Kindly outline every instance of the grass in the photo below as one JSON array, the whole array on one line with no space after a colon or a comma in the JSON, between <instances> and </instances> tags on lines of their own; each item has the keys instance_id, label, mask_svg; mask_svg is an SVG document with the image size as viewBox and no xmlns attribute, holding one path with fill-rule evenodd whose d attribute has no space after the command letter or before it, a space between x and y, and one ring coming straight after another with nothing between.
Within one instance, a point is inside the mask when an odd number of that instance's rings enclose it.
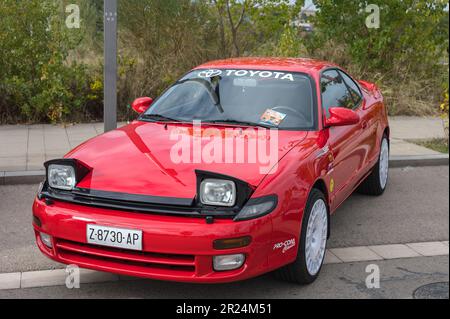
<instances>
[{"instance_id":1,"label":"grass","mask_svg":"<svg viewBox=\"0 0 450 319\"><path fill-rule=\"evenodd\" d=\"M411 140L412 143L419 145L438 152L443 153L449 153L449 144L447 139L441 138L434 138L436 139L420 140Z\"/></svg>"}]
</instances>

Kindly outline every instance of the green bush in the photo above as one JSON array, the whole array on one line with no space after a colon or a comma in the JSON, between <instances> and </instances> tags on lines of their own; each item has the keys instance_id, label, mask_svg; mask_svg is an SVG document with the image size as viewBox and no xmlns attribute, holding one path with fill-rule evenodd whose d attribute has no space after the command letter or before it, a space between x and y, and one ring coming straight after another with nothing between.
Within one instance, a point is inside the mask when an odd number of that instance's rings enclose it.
<instances>
[{"instance_id":1,"label":"green bush","mask_svg":"<svg viewBox=\"0 0 450 319\"><path fill-rule=\"evenodd\" d=\"M352 73L361 78L378 83L383 90L392 114L417 115L436 114L436 106L440 101L442 83L448 81L448 66L444 64L448 61L448 11L444 10L448 4L448 0L405 0L401 1L383 0L364 1L346 0L316 0L315 2L319 10L313 22L317 31L307 44L311 56L323 58L347 67ZM365 9L370 4L377 4L380 10L380 28L369 29L366 25L366 19L369 15Z\"/></svg>"},{"instance_id":2,"label":"green bush","mask_svg":"<svg viewBox=\"0 0 450 319\"><path fill-rule=\"evenodd\" d=\"M314 0L319 10L312 20L315 31L311 34L304 33L298 25L304 0L119 0L119 46L118 119L125 120L136 117L129 105L135 98L141 96L156 97L177 78L193 67L209 60L239 56L273 56L318 58L334 62L348 69L356 77L375 82L381 87L391 114L418 115L437 114L442 98L442 84L448 82L448 11L444 10L448 0L404 0L400 1L382 0L365 1L347 0ZM89 121L102 119L103 81L103 23L102 0L1 0L0 8L0 123ZM81 16L81 29L66 29L65 24L65 6L69 4L79 4ZM364 10L369 3L377 4L381 10L381 24L379 29L368 29L364 23L368 14Z\"/></svg>"},{"instance_id":3,"label":"green bush","mask_svg":"<svg viewBox=\"0 0 450 319\"><path fill-rule=\"evenodd\" d=\"M90 90L90 74L85 65L74 62L68 63L67 58L70 51L74 46L74 41L63 26L64 20L59 17L60 8L55 1L39 0L26 1L2 0L0 5L0 71L0 122L55 122L74 119L74 115L78 115L80 119L86 115L86 108L90 105L95 108L96 101L88 100L87 95Z\"/></svg>"}]
</instances>

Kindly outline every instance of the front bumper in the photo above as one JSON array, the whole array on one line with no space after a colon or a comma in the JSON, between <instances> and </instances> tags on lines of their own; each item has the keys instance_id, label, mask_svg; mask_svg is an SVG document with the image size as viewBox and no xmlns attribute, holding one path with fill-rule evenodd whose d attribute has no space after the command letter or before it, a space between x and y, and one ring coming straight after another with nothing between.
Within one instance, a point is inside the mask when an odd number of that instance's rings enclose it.
<instances>
[{"instance_id":1,"label":"front bumper","mask_svg":"<svg viewBox=\"0 0 450 319\"><path fill-rule=\"evenodd\" d=\"M207 283L219 283L237 281L251 278L272 270L269 266L268 257L271 251L272 222L270 215L250 221L236 222L229 219L216 219L213 224L207 224L204 218L159 215L130 212L91 207L56 201L47 206L44 200L36 199L33 205L33 215L39 219L33 222L38 247L45 255L54 260L66 264L74 264L85 268L131 276L173 281ZM87 244L86 237L86 224L143 230L143 252L135 252L122 249L110 248ZM213 255L245 254L246 260L241 269L219 272L213 270ZM250 235L252 239L250 245L240 248L224 250L214 250L213 241L219 239L236 238ZM54 249L50 249L42 243L39 235L40 231L52 236Z\"/></svg>"}]
</instances>

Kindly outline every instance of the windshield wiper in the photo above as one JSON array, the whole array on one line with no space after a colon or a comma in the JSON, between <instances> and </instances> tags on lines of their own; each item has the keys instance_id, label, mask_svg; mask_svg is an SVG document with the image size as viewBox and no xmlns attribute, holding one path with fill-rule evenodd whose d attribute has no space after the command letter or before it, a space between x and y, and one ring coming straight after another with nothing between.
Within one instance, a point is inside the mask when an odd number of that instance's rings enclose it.
<instances>
[{"instance_id":1,"label":"windshield wiper","mask_svg":"<svg viewBox=\"0 0 450 319\"><path fill-rule=\"evenodd\" d=\"M220 97L220 96L213 88L211 84L211 83L206 80L197 78L193 78L191 79L187 79L179 81L175 84L177 85L189 82L193 82L198 83L205 87L206 91L207 90L208 94L213 102L215 107L217 108L220 113L224 113L224 110L221 104Z\"/></svg>"},{"instance_id":2,"label":"windshield wiper","mask_svg":"<svg viewBox=\"0 0 450 319\"><path fill-rule=\"evenodd\" d=\"M268 129L275 128L275 127L261 123L257 123L246 121L242 121L230 119L221 119L219 120L206 120L202 121L203 123L220 124L233 124L238 125L249 126L260 127ZM145 114L140 117L144 119L149 119L157 121L170 122L178 122L176 123L182 122L181 120L173 119L169 117L158 114Z\"/></svg>"},{"instance_id":3,"label":"windshield wiper","mask_svg":"<svg viewBox=\"0 0 450 319\"><path fill-rule=\"evenodd\" d=\"M140 117L144 119L149 119L157 121L170 122L180 122L180 120L175 119L159 114L144 114Z\"/></svg>"},{"instance_id":4,"label":"windshield wiper","mask_svg":"<svg viewBox=\"0 0 450 319\"><path fill-rule=\"evenodd\" d=\"M203 121L204 123L221 124L234 124L238 125L251 126L260 127L268 129L274 128L276 128L262 123L256 123L247 121L243 121L231 119L226 119L224 120L219 120Z\"/></svg>"}]
</instances>

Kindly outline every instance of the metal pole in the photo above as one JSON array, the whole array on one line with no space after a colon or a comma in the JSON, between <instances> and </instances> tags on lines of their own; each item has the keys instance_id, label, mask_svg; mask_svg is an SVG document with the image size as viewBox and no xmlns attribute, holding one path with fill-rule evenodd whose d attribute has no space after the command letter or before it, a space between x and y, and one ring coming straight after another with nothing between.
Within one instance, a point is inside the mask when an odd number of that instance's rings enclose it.
<instances>
[{"instance_id":1,"label":"metal pole","mask_svg":"<svg viewBox=\"0 0 450 319\"><path fill-rule=\"evenodd\" d=\"M104 0L104 131L107 132L117 128L117 0Z\"/></svg>"}]
</instances>

